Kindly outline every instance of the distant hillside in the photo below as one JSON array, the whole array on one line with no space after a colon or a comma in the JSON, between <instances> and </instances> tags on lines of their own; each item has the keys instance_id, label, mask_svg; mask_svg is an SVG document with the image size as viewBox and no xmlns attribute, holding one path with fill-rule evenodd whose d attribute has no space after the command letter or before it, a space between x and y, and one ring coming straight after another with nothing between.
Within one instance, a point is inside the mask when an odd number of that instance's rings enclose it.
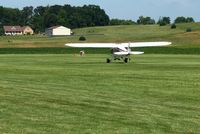
<instances>
[{"instance_id":1,"label":"distant hillside","mask_svg":"<svg viewBox=\"0 0 200 134\"><path fill-rule=\"evenodd\" d=\"M188 23L186 24L177 24L177 29L171 29L169 25L161 27L157 25L142 25L114 26L94 27L75 29L72 31L76 34L74 36L60 37L48 37L43 35L25 36L6 36L0 37L0 48L49 48L49 47L53 48L55 47L60 48L64 48L64 43L79 42L80 35L86 36L86 42L128 42L151 41L170 41L174 44L168 48L175 48L184 49L189 48L196 52L194 53L200 53L198 49L200 49L200 23ZM186 32L186 28L191 28L193 32Z\"/></svg>"},{"instance_id":2,"label":"distant hillside","mask_svg":"<svg viewBox=\"0 0 200 134\"><path fill-rule=\"evenodd\" d=\"M88 41L91 42L119 42L140 41L161 41L163 40L172 41L174 45L179 46L200 46L200 42L199 38L200 32L200 23L186 23L184 24L177 24L177 28L175 29L171 29L170 26L165 26L161 27L157 25L142 25L122 26L116 26L96 27L84 28L80 29L76 29L74 30L76 34L103 34L105 35L98 38L94 36L95 37L88 37ZM186 32L187 27L188 28L192 28L192 32Z\"/></svg>"}]
</instances>

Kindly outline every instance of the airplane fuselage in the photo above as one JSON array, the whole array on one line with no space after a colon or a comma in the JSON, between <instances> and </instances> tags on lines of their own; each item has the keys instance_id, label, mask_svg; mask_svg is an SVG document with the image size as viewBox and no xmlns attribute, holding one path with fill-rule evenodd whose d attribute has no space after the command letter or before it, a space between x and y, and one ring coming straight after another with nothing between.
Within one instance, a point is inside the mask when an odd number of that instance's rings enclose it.
<instances>
[{"instance_id":1,"label":"airplane fuselage","mask_svg":"<svg viewBox=\"0 0 200 134\"><path fill-rule=\"evenodd\" d=\"M111 54L116 57L126 56L130 55L129 52L131 52L131 49L127 47L119 47L111 49ZM122 54L117 54L117 53L121 53ZM124 54L123 55L123 53L124 53Z\"/></svg>"},{"instance_id":2,"label":"airplane fuselage","mask_svg":"<svg viewBox=\"0 0 200 134\"><path fill-rule=\"evenodd\" d=\"M117 48L112 48L111 50L112 58L111 59L107 59L107 62L110 62L112 60L122 60L127 63L130 59L130 53L128 52L131 52L131 49L127 47L115 47Z\"/></svg>"}]
</instances>

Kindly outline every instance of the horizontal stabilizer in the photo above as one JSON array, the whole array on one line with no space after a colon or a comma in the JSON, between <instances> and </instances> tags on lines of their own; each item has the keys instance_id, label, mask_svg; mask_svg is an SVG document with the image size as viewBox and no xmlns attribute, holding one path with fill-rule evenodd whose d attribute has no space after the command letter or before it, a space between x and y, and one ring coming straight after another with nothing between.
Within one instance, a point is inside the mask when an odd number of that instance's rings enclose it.
<instances>
[{"instance_id":1,"label":"horizontal stabilizer","mask_svg":"<svg viewBox=\"0 0 200 134\"><path fill-rule=\"evenodd\" d=\"M115 55L128 55L130 53L128 52L114 52Z\"/></svg>"},{"instance_id":2,"label":"horizontal stabilizer","mask_svg":"<svg viewBox=\"0 0 200 134\"><path fill-rule=\"evenodd\" d=\"M129 53L132 55L140 55L145 53L143 52L134 51Z\"/></svg>"},{"instance_id":3,"label":"horizontal stabilizer","mask_svg":"<svg viewBox=\"0 0 200 134\"><path fill-rule=\"evenodd\" d=\"M144 52L140 52L135 51L131 52L116 52L113 54L118 55L137 55L144 54Z\"/></svg>"}]
</instances>

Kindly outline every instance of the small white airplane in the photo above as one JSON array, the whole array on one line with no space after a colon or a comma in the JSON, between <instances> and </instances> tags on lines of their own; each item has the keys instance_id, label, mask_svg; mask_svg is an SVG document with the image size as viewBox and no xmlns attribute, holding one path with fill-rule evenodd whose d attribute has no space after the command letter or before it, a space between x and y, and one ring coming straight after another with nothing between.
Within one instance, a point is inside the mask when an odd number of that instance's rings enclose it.
<instances>
[{"instance_id":1,"label":"small white airplane","mask_svg":"<svg viewBox=\"0 0 200 134\"><path fill-rule=\"evenodd\" d=\"M131 48L142 47L151 47L162 46L166 46L172 44L171 42L137 42L133 43L69 43L64 45L69 47L84 48L111 48L111 52L112 54L111 58L107 58L107 63L109 63L113 60L122 60L126 63L128 63L129 60L130 62L130 55L139 55L144 53L145 52L131 51Z\"/></svg>"}]
</instances>

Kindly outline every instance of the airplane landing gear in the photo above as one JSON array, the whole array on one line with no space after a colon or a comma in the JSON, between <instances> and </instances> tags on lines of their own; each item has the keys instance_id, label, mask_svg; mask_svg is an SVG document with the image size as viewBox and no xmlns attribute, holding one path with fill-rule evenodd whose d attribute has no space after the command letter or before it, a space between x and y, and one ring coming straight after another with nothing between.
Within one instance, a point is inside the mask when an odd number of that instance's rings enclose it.
<instances>
[{"instance_id":1,"label":"airplane landing gear","mask_svg":"<svg viewBox=\"0 0 200 134\"><path fill-rule=\"evenodd\" d=\"M124 57L116 57L108 58L106 59L106 63L111 63L113 61L120 60L125 62L123 63L127 63L132 60L131 59L129 56L128 56Z\"/></svg>"},{"instance_id":2,"label":"airplane landing gear","mask_svg":"<svg viewBox=\"0 0 200 134\"><path fill-rule=\"evenodd\" d=\"M128 63L129 58L125 58L124 61L126 63Z\"/></svg>"},{"instance_id":3,"label":"airplane landing gear","mask_svg":"<svg viewBox=\"0 0 200 134\"><path fill-rule=\"evenodd\" d=\"M108 57L106 62L108 63L112 62L111 61Z\"/></svg>"}]
</instances>

